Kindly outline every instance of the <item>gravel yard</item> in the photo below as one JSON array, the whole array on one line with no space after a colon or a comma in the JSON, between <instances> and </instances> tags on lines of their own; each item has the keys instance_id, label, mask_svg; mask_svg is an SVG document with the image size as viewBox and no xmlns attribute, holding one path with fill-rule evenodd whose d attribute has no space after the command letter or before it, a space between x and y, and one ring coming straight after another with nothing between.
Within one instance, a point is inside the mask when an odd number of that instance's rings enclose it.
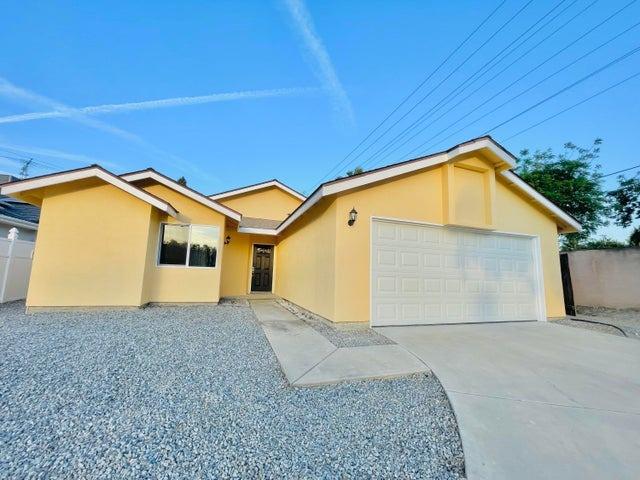
<instances>
[{"instance_id":1,"label":"gravel yard","mask_svg":"<svg viewBox=\"0 0 640 480\"><path fill-rule=\"evenodd\" d=\"M630 338L640 339L640 309L615 309L600 307L591 307L577 306L579 316L589 319L593 317L593 319L606 322L621 328L627 335Z\"/></svg>"},{"instance_id":2,"label":"gravel yard","mask_svg":"<svg viewBox=\"0 0 640 480\"><path fill-rule=\"evenodd\" d=\"M368 324L358 323L343 323L335 324L311 312L283 299L277 299L278 303L313 328L327 339L337 348L393 344L394 342L370 328Z\"/></svg>"},{"instance_id":3,"label":"gravel yard","mask_svg":"<svg viewBox=\"0 0 640 480\"><path fill-rule=\"evenodd\" d=\"M463 478L464 462L455 420L443 390L433 375L388 381L361 382L311 389L293 389L286 385L275 358L249 307L238 305L207 307L155 307L129 311L46 313L25 316L23 303L0 304L0 477L165 478L211 477L216 478Z\"/></svg>"},{"instance_id":4,"label":"gravel yard","mask_svg":"<svg viewBox=\"0 0 640 480\"><path fill-rule=\"evenodd\" d=\"M640 309L614 309L602 307L591 307L577 306L578 318L600 322L615 326L624 331L627 337L633 339L640 340ZM574 327L589 329L605 333L616 335L623 336L619 330L610 326L584 322L580 322L567 318L553 321L553 322Z\"/></svg>"}]
</instances>

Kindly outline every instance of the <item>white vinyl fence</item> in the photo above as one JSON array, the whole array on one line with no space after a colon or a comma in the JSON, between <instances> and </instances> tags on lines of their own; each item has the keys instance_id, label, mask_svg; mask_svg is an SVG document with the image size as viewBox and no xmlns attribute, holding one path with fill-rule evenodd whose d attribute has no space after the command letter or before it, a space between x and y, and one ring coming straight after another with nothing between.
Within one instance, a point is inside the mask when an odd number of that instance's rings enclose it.
<instances>
[{"instance_id":1,"label":"white vinyl fence","mask_svg":"<svg viewBox=\"0 0 640 480\"><path fill-rule=\"evenodd\" d=\"M0 238L0 303L27 298L26 297L32 263L32 259L35 243L18 239L18 229L12 228L7 238Z\"/></svg>"}]
</instances>

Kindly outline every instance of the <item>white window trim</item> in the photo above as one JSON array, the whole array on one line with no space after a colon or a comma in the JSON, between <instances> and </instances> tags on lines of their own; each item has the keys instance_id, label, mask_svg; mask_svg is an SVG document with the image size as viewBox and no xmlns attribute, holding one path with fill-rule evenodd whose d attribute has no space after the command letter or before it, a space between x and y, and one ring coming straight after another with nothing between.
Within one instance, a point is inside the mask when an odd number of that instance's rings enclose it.
<instances>
[{"instance_id":1,"label":"white window trim","mask_svg":"<svg viewBox=\"0 0 640 480\"><path fill-rule=\"evenodd\" d=\"M213 270L217 269L220 261L221 261L220 232L220 228L218 225L198 224L183 223L161 222L158 234L158 240L156 262L156 267L163 268L182 268L206 270ZM189 265L191 245L191 234L193 226L213 227L218 229L218 238L217 236L218 243L216 246L216 263L214 267L200 266L193 266ZM160 260L162 243L163 225L181 226L185 226L189 227L188 231L186 263L184 265L180 264L161 264Z\"/></svg>"}]
</instances>

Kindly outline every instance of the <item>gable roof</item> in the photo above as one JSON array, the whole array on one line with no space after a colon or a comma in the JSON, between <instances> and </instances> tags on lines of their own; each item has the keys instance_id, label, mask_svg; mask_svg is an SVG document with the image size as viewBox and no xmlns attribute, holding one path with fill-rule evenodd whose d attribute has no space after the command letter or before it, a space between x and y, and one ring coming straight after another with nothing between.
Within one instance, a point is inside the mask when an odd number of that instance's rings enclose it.
<instances>
[{"instance_id":1,"label":"gable roof","mask_svg":"<svg viewBox=\"0 0 640 480\"><path fill-rule=\"evenodd\" d=\"M272 179L266 181L251 185L213 194L208 197L214 200L218 200L246 193L271 187L276 187L303 201L307 200L305 196L276 179Z\"/></svg>"},{"instance_id":2,"label":"gable roof","mask_svg":"<svg viewBox=\"0 0 640 480\"><path fill-rule=\"evenodd\" d=\"M278 235L324 197L364 186L448 162L461 155L475 151L485 151L496 166L497 173L526 196L549 212L561 222L561 232L581 231L581 227L578 221L532 187L510 170L515 166L516 157L507 150L490 136L482 136L456 145L447 150L429 155L378 168L348 177L334 180L323 183L286 219L280 224L273 234Z\"/></svg>"},{"instance_id":3,"label":"gable roof","mask_svg":"<svg viewBox=\"0 0 640 480\"><path fill-rule=\"evenodd\" d=\"M176 191L190 198L195 201L239 222L243 216L238 212L217 202L210 198L186 186L181 185L174 180L158 172L152 168L148 168L143 170L122 174L120 177L128 182L132 182L147 179L151 179Z\"/></svg>"},{"instance_id":4,"label":"gable roof","mask_svg":"<svg viewBox=\"0 0 640 480\"><path fill-rule=\"evenodd\" d=\"M12 182L0 185L0 193L6 195L14 194L48 186L57 185L90 178L98 178L118 188L155 207L173 217L178 217L178 212L171 204L135 186L123 179L96 164L90 166L26 179Z\"/></svg>"}]
</instances>

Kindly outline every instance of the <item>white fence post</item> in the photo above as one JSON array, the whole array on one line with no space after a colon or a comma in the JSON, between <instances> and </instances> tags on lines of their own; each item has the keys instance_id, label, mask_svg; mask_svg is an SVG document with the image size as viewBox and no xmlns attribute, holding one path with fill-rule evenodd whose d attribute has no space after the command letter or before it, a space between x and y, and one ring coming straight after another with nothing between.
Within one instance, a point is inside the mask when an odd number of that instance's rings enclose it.
<instances>
[{"instance_id":1,"label":"white fence post","mask_svg":"<svg viewBox=\"0 0 640 480\"><path fill-rule=\"evenodd\" d=\"M0 261L7 259L0 264L0 303L13 300L24 299L26 296L32 261L32 257L34 242L23 241L18 239L19 233L15 227L8 232L7 239L0 239Z\"/></svg>"},{"instance_id":2,"label":"white fence post","mask_svg":"<svg viewBox=\"0 0 640 480\"><path fill-rule=\"evenodd\" d=\"M7 285L12 262L13 258L13 251L15 243L18 237L18 229L14 227L9 230L7 237L10 242L8 248L6 265L3 274L2 282L0 285L0 303L4 303L5 299Z\"/></svg>"}]
</instances>

